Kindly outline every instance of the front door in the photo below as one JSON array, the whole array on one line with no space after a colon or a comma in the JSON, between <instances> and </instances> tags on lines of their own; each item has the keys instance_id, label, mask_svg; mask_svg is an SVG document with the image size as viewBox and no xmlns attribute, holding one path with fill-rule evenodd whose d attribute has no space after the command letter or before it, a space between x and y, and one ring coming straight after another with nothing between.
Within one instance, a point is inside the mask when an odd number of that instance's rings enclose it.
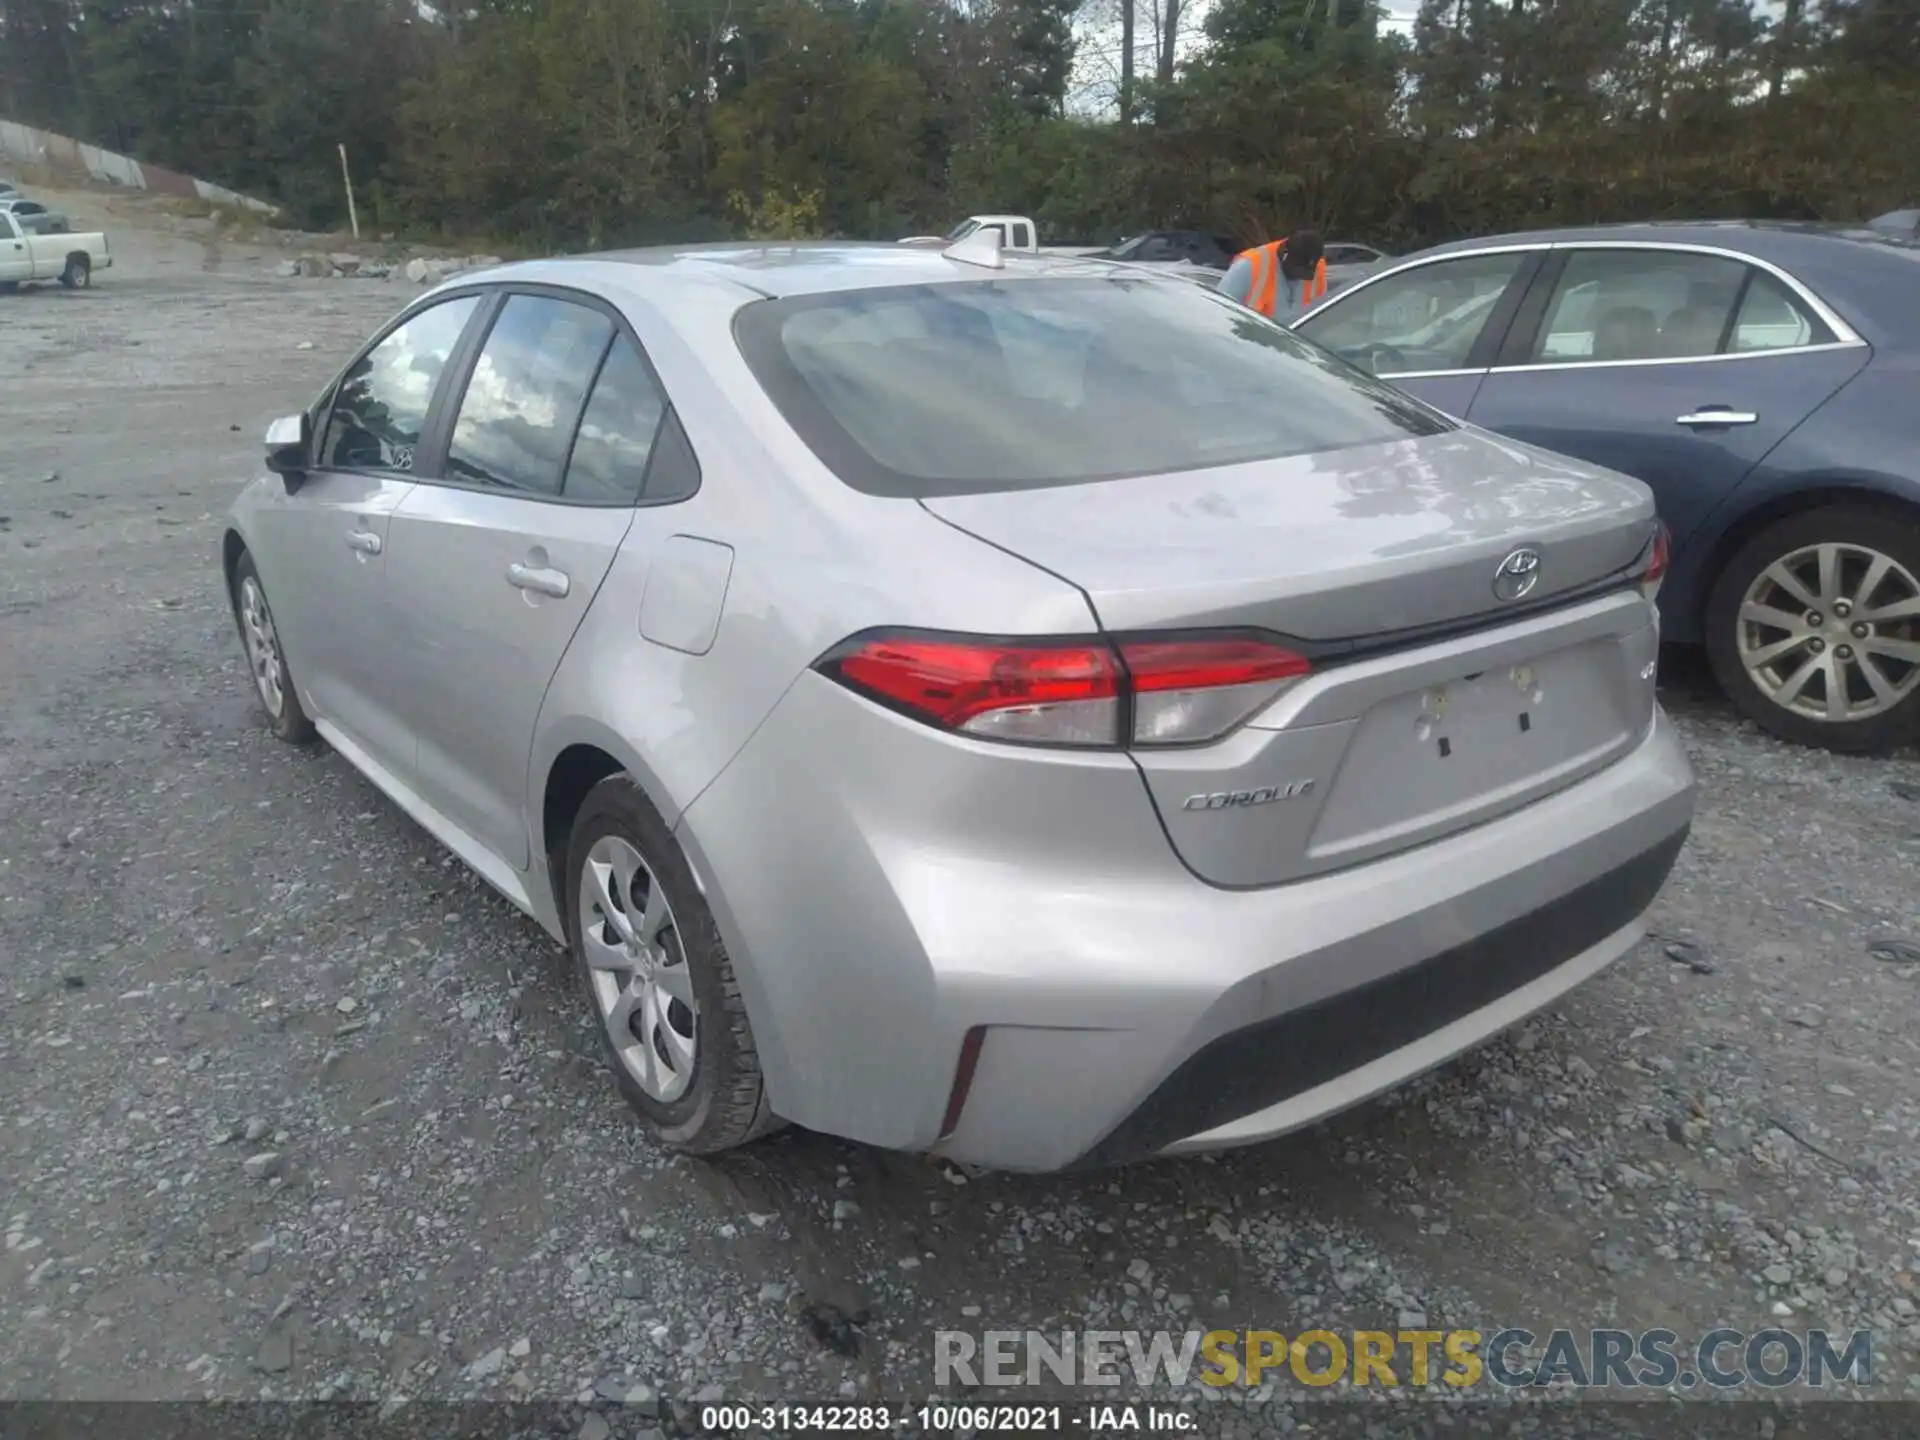
<instances>
[{"instance_id":1,"label":"front door","mask_svg":"<svg viewBox=\"0 0 1920 1440\"><path fill-rule=\"evenodd\" d=\"M437 481L420 485L395 513L390 551L391 613L406 635L408 714L417 736L416 788L422 797L511 867L525 869L531 856L525 809L530 745L545 691L632 522L650 447L665 406L637 346L610 312L565 292L526 291L509 294L477 356L460 400Z\"/></svg>"},{"instance_id":2,"label":"front door","mask_svg":"<svg viewBox=\"0 0 1920 1440\"><path fill-rule=\"evenodd\" d=\"M391 519L415 488L411 473L433 400L457 344L480 304L471 294L415 311L377 340L344 374L318 419L313 467L298 488L263 511L258 559L269 598L297 592L303 601L275 609L291 669L310 714L333 725L394 774L404 779L413 769L412 730L400 712L394 632L385 587Z\"/></svg>"},{"instance_id":3,"label":"front door","mask_svg":"<svg viewBox=\"0 0 1920 1440\"><path fill-rule=\"evenodd\" d=\"M1473 400L1467 418L1488 429L1633 475L1652 487L1660 514L1681 543L1759 461L1867 362L1868 350L1857 343L1842 343L1812 306L1776 275L1724 253L1622 246L1575 249L1555 257L1559 273L1537 323L1515 331Z\"/></svg>"}]
</instances>

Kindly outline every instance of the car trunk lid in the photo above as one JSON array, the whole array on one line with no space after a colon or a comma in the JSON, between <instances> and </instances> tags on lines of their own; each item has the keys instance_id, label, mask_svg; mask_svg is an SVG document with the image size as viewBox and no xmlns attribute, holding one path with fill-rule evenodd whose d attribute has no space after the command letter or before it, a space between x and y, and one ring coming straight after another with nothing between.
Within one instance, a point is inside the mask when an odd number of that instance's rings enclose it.
<instances>
[{"instance_id":1,"label":"car trunk lid","mask_svg":"<svg viewBox=\"0 0 1920 1440\"><path fill-rule=\"evenodd\" d=\"M1654 514L1650 495L1639 483L1469 429L1436 435L1210 470L1067 486L928 498L922 502L935 516L1080 586L1109 632L1182 626L1255 626L1308 641L1342 641L1467 620L1513 608L1494 593L1494 570L1517 547L1538 551L1538 576L1523 601L1530 606L1581 590L1629 567L1646 545Z\"/></svg>"},{"instance_id":2,"label":"car trunk lid","mask_svg":"<svg viewBox=\"0 0 1920 1440\"><path fill-rule=\"evenodd\" d=\"M1316 667L1241 728L1208 745L1132 751L1172 844L1194 873L1220 886L1261 887L1357 863L1480 824L1574 783L1629 751L1651 724L1657 633L1651 606L1629 581L1653 529L1652 501L1640 484L1468 431L1194 474L924 500L935 516L1082 587L1104 629L1116 634L1249 626L1297 641ZM1536 568L1502 569L1517 550L1534 554Z\"/></svg>"}]
</instances>

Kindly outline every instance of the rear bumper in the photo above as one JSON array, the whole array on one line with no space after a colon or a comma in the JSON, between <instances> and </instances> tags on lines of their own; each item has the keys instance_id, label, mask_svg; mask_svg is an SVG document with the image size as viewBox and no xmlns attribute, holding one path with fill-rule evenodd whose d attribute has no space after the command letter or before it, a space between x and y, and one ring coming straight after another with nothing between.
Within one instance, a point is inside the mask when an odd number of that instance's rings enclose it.
<instances>
[{"instance_id":1,"label":"rear bumper","mask_svg":"<svg viewBox=\"0 0 1920 1440\"><path fill-rule=\"evenodd\" d=\"M1621 760L1556 794L1458 835L1283 887L1233 891L1204 885L1177 862L1125 757L1041 755L1043 786L1008 752L982 767L977 752L810 677L798 684L742 755L686 813L680 830L736 963L775 1109L794 1122L892 1148L927 1149L1002 1169L1049 1170L1257 1140L1307 1124L1441 1062L1534 1011L1629 949L1692 821L1694 778L1664 715ZM966 1037L979 1030L977 1061L954 1124L949 1112ZM822 736L848 748L845 763L822 763Z\"/></svg>"},{"instance_id":2,"label":"rear bumper","mask_svg":"<svg viewBox=\"0 0 1920 1440\"><path fill-rule=\"evenodd\" d=\"M1087 1164L1115 1163L1159 1152L1217 1148L1272 1138L1337 1112L1431 1068L1529 1015L1618 958L1642 936L1637 920L1659 892L1687 836L1683 828L1632 859L1513 921L1387 976L1219 1037L1190 1056L1082 1160Z\"/></svg>"}]
</instances>

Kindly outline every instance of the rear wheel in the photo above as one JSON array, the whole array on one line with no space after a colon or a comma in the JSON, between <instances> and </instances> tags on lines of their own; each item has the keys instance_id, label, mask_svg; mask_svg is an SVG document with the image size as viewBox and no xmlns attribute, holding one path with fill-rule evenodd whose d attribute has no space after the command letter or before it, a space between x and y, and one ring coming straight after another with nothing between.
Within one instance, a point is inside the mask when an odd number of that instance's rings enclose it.
<instances>
[{"instance_id":1,"label":"rear wheel","mask_svg":"<svg viewBox=\"0 0 1920 1440\"><path fill-rule=\"evenodd\" d=\"M1777 521L1742 545L1716 579L1707 608L1707 648L1717 679L1738 709L1766 730L1788 741L1846 752L1880 753L1920 732L1920 519L1909 512L1850 504L1825 508Z\"/></svg>"},{"instance_id":2,"label":"rear wheel","mask_svg":"<svg viewBox=\"0 0 1920 1440\"><path fill-rule=\"evenodd\" d=\"M678 843L633 779L621 773L600 782L588 793L574 822L568 849L566 900L569 938L581 986L590 1001L621 1093L651 1131L669 1146L692 1153L713 1153L743 1144L774 1128L751 1030L729 956Z\"/></svg>"},{"instance_id":3,"label":"rear wheel","mask_svg":"<svg viewBox=\"0 0 1920 1440\"><path fill-rule=\"evenodd\" d=\"M68 257L65 267L60 277L60 284L69 289L84 289L90 287L91 273L90 257L77 253Z\"/></svg>"}]
</instances>

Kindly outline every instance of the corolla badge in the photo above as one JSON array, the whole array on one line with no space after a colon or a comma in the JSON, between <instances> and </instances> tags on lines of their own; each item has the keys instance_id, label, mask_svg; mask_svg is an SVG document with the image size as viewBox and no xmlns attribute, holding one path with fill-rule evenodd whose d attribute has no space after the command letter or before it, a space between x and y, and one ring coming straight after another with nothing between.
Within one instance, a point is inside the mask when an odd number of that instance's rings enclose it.
<instances>
[{"instance_id":1,"label":"corolla badge","mask_svg":"<svg viewBox=\"0 0 1920 1440\"><path fill-rule=\"evenodd\" d=\"M1538 551L1530 548L1521 548L1510 552L1500 563L1494 576L1493 587L1496 597L1503 601L1515 601L1527 596L1536 586L1540 576L1542 560Z\"/></svg>"},{"instance_id":2,"label":"corolla badge","mask_svg":"<svg viewBox=\"0 0 1920 1440\"><path fill-rule=\"evenodd\" d=\"M1312 793L1315 786L1314 780L1310 778L1253 789L1205 793L1189 796L1183 801L1182 809L1188 811L1214 811L1252 807L1293 799Z\"/></svg>"}]
</instances>

